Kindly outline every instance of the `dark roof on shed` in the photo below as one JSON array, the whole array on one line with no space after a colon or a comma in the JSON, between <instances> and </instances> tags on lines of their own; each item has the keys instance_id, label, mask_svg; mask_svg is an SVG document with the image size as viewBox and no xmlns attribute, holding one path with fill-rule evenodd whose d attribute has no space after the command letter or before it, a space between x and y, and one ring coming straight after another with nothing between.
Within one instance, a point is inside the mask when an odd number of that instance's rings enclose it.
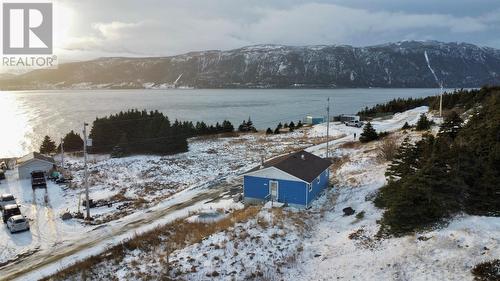
<instances>
[{"instance_id":1,"label":"dark roof on shed","mask_svg":"<svg viewBox=\"0 0 500 281\"><path fill-rule=\"evenodd\" d=\"M36 159L48 162L56 164L53 158L48 156L43 155L37 152L32 152L22 157L17 160L17 164L21 164L32 160Z\"/></svg>"},{"instance_id":2,"label":"dark roof on shed","mask_svg":"<svg viewBox=\"0 0 500 281\"><path fill-rule=\"evenodd\" d=\"M264 162L263 167L265 168L270 167L274 167L285 172L303 180L309 183L313 181L316 178L331 165L331 161L317 156L303 150L297 152L291 153L271 159L271 160ZM258 170L259 168L254 169Z\"/></svg>"}]
</instances>

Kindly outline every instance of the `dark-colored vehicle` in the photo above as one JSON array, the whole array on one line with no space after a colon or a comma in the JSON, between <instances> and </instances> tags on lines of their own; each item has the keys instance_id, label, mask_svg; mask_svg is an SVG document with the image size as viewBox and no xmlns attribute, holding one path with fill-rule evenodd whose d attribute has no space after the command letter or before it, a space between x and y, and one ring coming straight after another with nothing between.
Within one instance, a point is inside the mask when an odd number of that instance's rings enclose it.
<instances>
[{"instance_id":1,"label":"dark-colored vehicle","mask_svg":"<svg viewBox=\"0 0 500 281\"><path fill-rule=\"evenodd\" d=\"M3 209L2 218L4 223L6 223L9 218L16 215L21 215L21 213L18 205L12 204L8 205L6 205Z\"/></svg>"},{"instance_id":2,"label":"dark-colored vehicle","mask_svg":"<svg viewBox=\"0 0 500 281\"><path fill-rule=\"evenodd\" d=\"M17 204L16 203L15 197L11 194L4 194L0 195L0 210L2 210L5 206L13 204Z\"/></svg>"},{"instance_id":3,"label":"dark-colored vehicle","mask_svg":"<svg viewBox=\"0 0 500 281\"><path fill-rule=\"evenodd\" d=\"M31 174L31 181L32 187L33 189L40 188L47 188L46 180L44 171L33 171Z\"/></svg>"}]
</instances>

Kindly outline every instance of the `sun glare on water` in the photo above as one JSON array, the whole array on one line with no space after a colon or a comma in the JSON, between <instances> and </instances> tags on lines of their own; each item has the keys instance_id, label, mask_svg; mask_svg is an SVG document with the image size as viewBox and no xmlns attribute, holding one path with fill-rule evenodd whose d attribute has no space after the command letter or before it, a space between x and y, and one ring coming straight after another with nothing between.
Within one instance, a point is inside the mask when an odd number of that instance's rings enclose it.
<instances>
[{"instance_id":1,"label":"sun glare on water","mask_svg":"<svg viewBox=\"0 0 500 281\"><path fill-rule=\"evenodd\" d=\"M15 93L1 92L0 90L0 120L2 120L2 131L0 141L0 146L3 146L0 150L0 157L9 157L22 156L32 145L29 136L33 131L27 118L26 114L22 114L23 110L22 106L17 98Z\"/></svg>"}]
</instances>

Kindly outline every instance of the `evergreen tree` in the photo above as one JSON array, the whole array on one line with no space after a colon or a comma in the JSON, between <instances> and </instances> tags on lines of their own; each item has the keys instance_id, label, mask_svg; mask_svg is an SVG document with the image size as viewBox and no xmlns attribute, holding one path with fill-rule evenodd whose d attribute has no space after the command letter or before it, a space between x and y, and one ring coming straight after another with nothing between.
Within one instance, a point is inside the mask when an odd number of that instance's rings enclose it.
<instances>
[{"instance_id":1,"label":"evergreen tree","mask_svg":"<svg viewBox=\"0 0 500 281\"><path fill-rule=\"evenodd\" d=\"M277 126L274 131L274 134L280 134L280 130L279 126Z\"/></svg>"},{"instance_id":2,"label":"evergreen tree","mask_svg":"<svg viewBox=\"0 0 500 281\"><path fill-rule=\"evenodd\" d=\"M389 181L394 181L400 178L404 175L411 174L409 173L414 172L415 167L416 153L416 146L411 144L409 137L406 137L403 141L387 170L385 174Z\"/></svg>"},{"instance_id":3,"label":"evergreen tree","mask_svg":"<svg viewBox=\"0 0 500 281\"><path fill-rule=\"evenodd\" d=\"M284 129L288 128L288 123L285 123L283 126L283 128L286 128Z\"/></svg>"},{"instance_id":4,"label":"evergreen tree","mask_svg":"<svg viewBox=\"0 0 500 281\"><path fill-rule=\"evenodd\" d=\"M126 133L123 133L120 139L120 140L117 145L125 152L127 151L129 145L128 141L129 143Z\"/></svg>"},{"instance_id":5,"label":"evergreen tree","mask_svg":"<svg viewBox=\"0 0 500 281\"><path fill-rule=\"evenodd\" d=\"M234 130L234 128L230 121L226 120L224 120L222 124L223 133L224 132L233 132Z\"/></svg>"},{"instance_id":6,"label":"evergreen tree","mask_svg":"<svg viewBox=\"0 0 500 281\"><path fill-rule=\"evenodd\" d=\"M407 123L409 122L405 122L402 128L402 130L406 130L411 128L411 126Z\"/></svg>"},{"instance_id":7,"label":"evergreen tree","mask_svg":"<svg viewBox=\"0 0 500 281\"><path fill-rule=\"evenodd\" d=\"M250 115L246 123L246 125L249 129L249 131L252 127L253 129L253 122L251 120Z\"/></svg>"},{"instance_id":8,"label":"evergreen tree","mask_svg":"<svg viewBox=\"0 0 500 281\"><path fill-rule=\"evenodd\" d=\"M390 232L398 236L405 234L425 226L429 226L460 211L462 204L462 197L464 185L460 178L450 177L451 172L445 163L446 161L434 156L420 171L415 174L409 176L403 181L392 183L400 186L393 189L394 194L390 195L392 199L388 201L386 214L384 212L383 222L390 227Z\"/></svg>"},{"instance_id":9,"label":"evergreen tree","mask_svg":"<svg viewBox=\"0 0 500 281\"><path fill-rule=\"evenodd\" d=\"M297 129L303 127L303 125L301 121L299 120L296 127Z\"/></svg>"},{"instance_id":10,"label":"evergreen tree","mask_svg":"<svg viewBox=\"0 0 500 281\"><path fill-rule=\"evenodd\" d=\"M444 120L443 124L440 126L439 135L440 136L444 136L448 137L452 139L455 139L458 134L459 131L462 127L463 120L460 117L455 111L452 111Z\"/></svg>"},{"instance_id":11,"label":"evergreen tree","mask_svg":"<svg viewBox=\"0 0 500 281\"><path fill-rule=\"evenodd\" d=\"M428 119L426 115L422 113L420 116L419 120L417 121L416 128L417 131L427 130L430 129L431 123Z\"/></svg>"},{"instance_id":12,"label":"evergreen tree","mask_svg":"<svg viewBox=\"0 0 500 281\"><path fill-rule=\"evenodd\" d=\"M277 127L280 131L283 127L282 123L280 122L277 126Z\"/></svg>"},{"instance_id":13,"label":"evergreen tree","mask_svg":"<svg viewBox=\"0 0 500 281\"><path fill-rule=\"evenodd\" d=\"M381 188L374 202L376 206L385 208L381 231L397 235L402 235L434 224L448 218L454 214L464 212L474 215L500 216L500 189L497 184L500 180L500 114L500 88L484 88L477 92L485 95L478 98L479 104L467 123L463 124L458 115L453 113L446 118L436 138L429 133L414 145L410 144L408 139L404 141L395 158L387 170L388 184ZM451 101L452 104L473 104L477 101L469 101L470 96L457 94L461 101Z\"/></svg>"},{"instance_id":14,"label":"evergreen tree","mask_svg":"<svg viewBox=\"0 0 500 281\"><path fill-rule=\"evenodd\" d=\"M55 152L56 148L55 142L51 140L49 136L45 136L43 141L40 147L39 152L43 154L50 154Z\"/></svg>"},{"instance_id":15,"label":"evergreen tree","mask_svg":"<svg viewBox=\"0 0 500 281\"><path fill-rule=\"evenodd\" d=\"M206 123L202 121L203 122L197 122L195 127L196 129L197 134L201 135L205 135L205 134L209 133L208 127L207 127Z\"/></svg>"},{"instance_id":16,"label":"evergreen tree","mask_svg":"<svg viewBox=\"0 0 500 281\"><path fill-rule=\"evenodd\" d=\"M271 128L267 128L266 133L268 135L273 134L273 132Z\"/></svg>"},{"instance_id":17,"label":"evergreen tree","mask_svg":"<svg viewBox=\"0 0 500 281\"><path fill-rule=\"evenodd\" d=\"M293 121L291 121L289 125L290 130L293 131L296 127Z\"/></svg>"},{"instance_id":18,"label":"evergreen tree","mask_svg":"<svg viewBox=\"0 0 500 281\"><path fill-rule=\"evenodd\" d=\"M71 130L63 139L64 147L64 151L67 152L81 151L83 148L83 140L80 136L80 135Z\"/></svg>"},{"instance_id":19,"label":"evergreen tree","mask_svg":"<svg viewBox=\"0 0 500 281\"><path fill-rule=\"evenodd\" d=\"M250 116L247 121L243 121L240 125L238 129L241 132L255 132L257 131L255 127L254 128L253 123L250 118Z\"/></svg>"},{"instance_id":20,"label":"evergreen tree","mask_svg":"<svg viewBox=\"0 0 500 281\"><path fill-rule=\"evenodd\" d=\"M223 128L221 124L220 125L218 121L215 126L215 133L221 133L223 130Z\"/></svg>"},{"instance_id":21,"label":"evergreen tree","mask_svg":"<svg viewBox=\"0 0 500 281\"><path fill-rule=\"evenodd\" d=\"M386 115L401 112L421 106L428 106L432 109L438 110L439 106L439 97L435 96L428 96L430 97L404 99L400 98L395 99L383 104L378 104L370 108L366 107L357 114L363 117L374 117L380 115ZM492 92L498 90L498 87L483 87L478 90L459 90L449 93L445 92L443 95L443 109L453 109L454 107L461 106L465 111L475 106L476 104L481 103L490 96L492 95Z\"/></svg>"},{"instance_id":22,"label":"evergreen tree","mask_svg":"<svg viewBox=\"0 0 500 281\"><path fill-rule=\"evenodd\" d=\"M373 127L369 121L364 127L362 132L359 138L360 142L364 143L372 141L378 139L378 135Z\"/></svg>"},{"instance_id":23,"label":"evergreen tree","mask_svg":"<svg viewBox=\"0 0 500 281\"><path fill-rule=\"evenodd\" d=\"M241 132L246 132L248 131L248 127L246 122L244 119L240 125L239 124L238 131Z\"/></svg>"},{"instance_id":24,"label":"evergreen tree","mask_svg":"<svg viewBox=\"0 0 500 281\"><path fill-rule=\"evenodd\" d=\"M215 134L217 133L217 129L216 126L210 125L207 130L207 133L205 134Z\"/></svg>"}]
</instances>

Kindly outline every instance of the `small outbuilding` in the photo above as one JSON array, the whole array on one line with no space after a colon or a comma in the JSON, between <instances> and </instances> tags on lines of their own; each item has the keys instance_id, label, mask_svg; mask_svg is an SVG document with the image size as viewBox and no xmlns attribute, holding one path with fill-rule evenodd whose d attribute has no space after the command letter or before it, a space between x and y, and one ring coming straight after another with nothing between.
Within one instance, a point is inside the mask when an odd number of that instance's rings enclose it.
<instances>
[{"instance_id":1,"label":"small outbuilding","mask_svg":"<svg viewBox=\"0 0 500 281\"><path fill-rule=\"evenodd\" d=\"M41 154L36 152L32 152L22 157L17 160L18 173L20 179L27 179L31 178L31 172L36 171L44 171L47 173L52 169L55 164L55 162L53 158Z\"/></svg>"},{"instance_id":2,"label":"small outbuilding","mask_svg":"<svg viewBox=\"0 0 500 281\"><path fill-rule=\"evenodd\" d=\"M320 116L307 116L304 118L304 122L305 124L314 125L319 124L325 122L325 118Z\"/></svg>"},{"instance_id":3,"label":"small outbuilding","mask_svg":"<svg viewBox=\"0 0 500 281\"><path fill-rule=\"evenodd\" d=\"M329 169L331 161L317 156L305 151L299 151L275 158L263 163L258 167L245 174L243 186L244 194L244 199L246 203L258 203L272 200L276 202L286 203L291 206L302 208L308 208L310 204L329 184Z\"/></svg>"}]
</instances>

